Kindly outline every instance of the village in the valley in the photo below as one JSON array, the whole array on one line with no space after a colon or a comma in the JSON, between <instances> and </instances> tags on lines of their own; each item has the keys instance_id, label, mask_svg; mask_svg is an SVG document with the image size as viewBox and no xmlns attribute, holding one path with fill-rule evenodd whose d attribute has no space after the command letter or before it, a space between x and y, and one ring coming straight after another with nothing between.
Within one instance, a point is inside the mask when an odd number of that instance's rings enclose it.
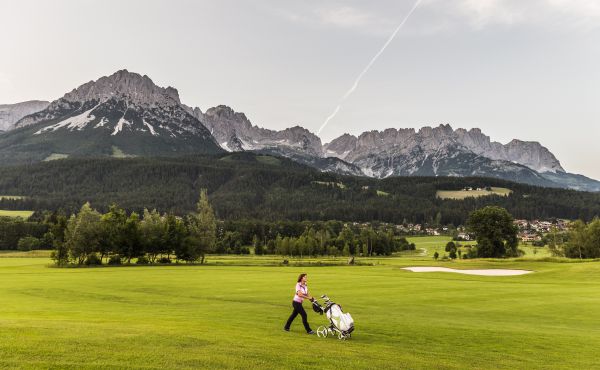
<instances>
[{"instance_id":1,"label":"village in the valley","mask_svg":"<svg viewBox=\"0 0 600 370\"><path fill-rule=\"evenodd\" d=\"M570 221L562 219L544 220L535 220L517 219L512 222L518 227L518 239L523 243L534 243L542 241L544 235L552 232L561 233L568 231L570 226ZM380 226L394 228L399 235L416 236L420 235L435 236L441 236L445 235L452 236L454 240L461 241L475 241L474 235L470 234L465 226L460 226L456 228L449 226L433 226L428 224L412 223L408 223L395 225L391 224L381 223ZM372 226L368 223L352 223L353 226L359 228Z\"/></svg>"}]
</instances>

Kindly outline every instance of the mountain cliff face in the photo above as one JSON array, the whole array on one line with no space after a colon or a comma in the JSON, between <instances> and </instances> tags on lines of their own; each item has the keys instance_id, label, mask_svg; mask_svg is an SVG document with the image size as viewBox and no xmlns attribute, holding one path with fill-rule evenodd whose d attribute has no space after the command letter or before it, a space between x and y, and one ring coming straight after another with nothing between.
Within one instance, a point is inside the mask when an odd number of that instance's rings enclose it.
<instances>
[{"instance_id":1,"label":"mountain cliff face","mask_svg":"<svg viewBox=\"0 0 600 370\"><path fill-rule=\"evenodd\" d=\"M298 155L305 155L315 157L322 157L322 144L320 138L309 131L299 126L295 126L281 131L275 131L254 126L243 113L239 113L224 105L208 109L204 114L197 117L204 122L222 148L229 151L258 150L272 149L288 152L293 152Z\"/></svg>"},{"instance_id":2,"label":"mountain cliff face","mask_svg":"<svg viewBox=\"0 0 600 370\"><path fill-rule=\"evenodd\" d=\"M345 134L322 146L319 138L299 126L280 131L267 130L253 125L245 115L225 106L219 106L211 109L200 116L222 148L231 151L247 150L283 156L325 171L382 178L393 176L485 176L505 179L543 186L565 187L581 190L600 191L600 182L580 176L567 173L553 154L539 143L514 140L505 145L492 141L477 128L469 130L461 129L454 130L449 124L436 127L424 127L419 130L411 129L387 129L383 131L369 131L357 136Z\"/></svg>"},{"instance_id":3,"label":"mountain cliff face","mask_svg":"<svg viewBox=\"0 0 600 370\"><path fill-rule=\"evenodd\" d=\"M400 176L412 175L423 171L423 164L427 161L432 162L430 175L449 175L464 176L468 166L451 169L441 165L451 159L466 154L472 154L492 160L509 162L504 167L511 167L509 163L525 166L536 172L565 172L560 163L547 149L537 142L526 142L514 140L505 145L492 141L478 129L467 130L461 129L453 130L450 125L441 125L435 128L425 127L417 131L413 129L390 129L366 132L357 137L346 134L325 145L324 150L327 155L337 157L359 166L366 174L377 177ZM480 169L470 168L475 173Z\"/></svg>"},{"instance_id":4,"label":"mountain cliff face","mask_svg":"<svg viewBox=\"0 0 600 370\"><path fill-rule=\"evenodd\" d=\"M70 156L126 156L149 155L172 155L190 153L216 153L222 151L204 125L181 104L177 90L171 87L165 88L156 86L149 77L122 70L110 76L86 83L53 102L45 109L25 117L16 123L17 129L0 136L0 158L15 163L24 163Z\"/></svg>"},{"instance_id":5,"label":"mountain cliff face","mask_svg":"<svg viewBox=\"0 0 600 370\"><path fill-rule=\"evenodd\" d=\"M50 103L46 101L41 101L34 100L13 104L8 104L0 105L0 131L9 131L15 128L15 124L25 116L38 112L47 108Z\"/></svg>"}]
</instances>

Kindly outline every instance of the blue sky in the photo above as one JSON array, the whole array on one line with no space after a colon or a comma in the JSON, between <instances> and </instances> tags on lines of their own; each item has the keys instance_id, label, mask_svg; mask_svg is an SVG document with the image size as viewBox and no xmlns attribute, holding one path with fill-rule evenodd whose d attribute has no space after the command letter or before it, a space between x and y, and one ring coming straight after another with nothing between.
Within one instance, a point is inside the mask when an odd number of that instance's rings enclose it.
<instances>
[{"instance_id":1,"label":"blue sky","mask_svg":"<svg viewBox=\"0 0 600 370\"><path fill-rule=\"evenodd\" d=\"M316 132L414 4L413 0L343 1L224 0L218 1L89 1L85 0L19 1L0 0L2 47L0 59L0 104L33 99L55 99L83 83L123 68L150 76L158 85L177 87L184 103L205 109L222 103L244 112L258 126L279 129L298 124ZM557 156L567 170L600 179L600 144L600 4L598 0L422 0L416 10L320 135L324 143L346 132L355 134L374 129L433 126L443 123L465 128L479 127L494 140L505 143L514 138L541 142Z\"/></svg>"}]
</instances>

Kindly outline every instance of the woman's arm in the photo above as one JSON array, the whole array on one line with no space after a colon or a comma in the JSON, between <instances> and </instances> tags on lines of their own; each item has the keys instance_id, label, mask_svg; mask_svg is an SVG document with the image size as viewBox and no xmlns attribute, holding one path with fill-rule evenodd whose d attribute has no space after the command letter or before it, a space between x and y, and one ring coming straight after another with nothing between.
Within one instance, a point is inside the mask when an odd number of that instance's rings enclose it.
<instances>
[{"instance_id":1,"label":"woman's arm","mask_svg":"<svg viewBox=\"0 0 600 370\"><path fill-rule=\"evenodd\" d=\"M301 298L312 300L314 298L306 293L305 293L301 290L297 290L296 294Z\"/></svg>"}]
</instances>

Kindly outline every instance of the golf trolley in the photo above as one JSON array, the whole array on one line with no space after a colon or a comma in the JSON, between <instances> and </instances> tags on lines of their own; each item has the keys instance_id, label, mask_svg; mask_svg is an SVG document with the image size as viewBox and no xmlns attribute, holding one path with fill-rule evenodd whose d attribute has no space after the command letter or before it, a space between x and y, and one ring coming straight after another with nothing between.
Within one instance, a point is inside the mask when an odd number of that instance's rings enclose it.
<instances>
[{"instance_id":1,"label":"golf trolley","mask_svg":"<svg viewBox=\"0 0 600 370\"><path fill-rule=\"evenodd\" d=\"M336 336L341 340L345 340L351 338L351 334L354 330L354 321L349 313L344 313L340 305L331 301L327 295L322 295L321 297L324 301L324 306L321 306L316 299L312 302L314 311L321 314L325 313L329 322L329 326L320 326L316 332L318 337Z\"/></svg>"}]
</instances>

